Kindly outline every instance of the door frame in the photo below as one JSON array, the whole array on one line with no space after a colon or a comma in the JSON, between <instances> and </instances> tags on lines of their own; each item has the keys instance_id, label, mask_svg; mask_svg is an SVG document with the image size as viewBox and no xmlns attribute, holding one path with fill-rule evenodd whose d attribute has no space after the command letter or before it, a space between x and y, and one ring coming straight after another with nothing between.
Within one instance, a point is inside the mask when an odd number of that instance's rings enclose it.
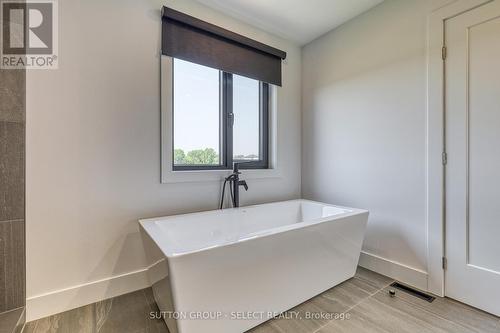
<instances>
[{"instance_id":1,"label":"door frame","mask_svg":"<svg viewBox=\"0 0 500 333\"><path fill-rule=\"evenodd\" d=\"M428 291L439 296L445 296L446 232L446 219L445 212L446 186L445 182L446 164L446 145L445 136L446 132L445 77L445 63L446 49L443 49L445 45L445 21L490 2L500 0L455 0L449 4L434 11L428 16L427 75L427 143L426 147L427 153L427 245Z\"/></svg>"}]
</instances>

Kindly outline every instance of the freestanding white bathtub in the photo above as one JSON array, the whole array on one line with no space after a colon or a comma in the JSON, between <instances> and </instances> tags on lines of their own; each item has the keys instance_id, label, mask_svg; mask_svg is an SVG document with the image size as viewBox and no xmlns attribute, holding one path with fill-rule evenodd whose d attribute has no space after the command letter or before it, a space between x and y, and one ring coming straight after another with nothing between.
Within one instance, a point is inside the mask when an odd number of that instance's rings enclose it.
<instances>
[{"instance_id":1,"label":"freestanding white bathtub","mask_svg":"<svg viewBox=\"0 0 500 333\"><path fill-rule=\"evenodd\" d=\"M293 200L231 209L140 220L141 231L147 255L151 265L148 271L156 301L171 333L241 333L273 317L354 276L360 253L368 216L367 210L339 207L306 200Z\"/></svg>"}]
</instances>

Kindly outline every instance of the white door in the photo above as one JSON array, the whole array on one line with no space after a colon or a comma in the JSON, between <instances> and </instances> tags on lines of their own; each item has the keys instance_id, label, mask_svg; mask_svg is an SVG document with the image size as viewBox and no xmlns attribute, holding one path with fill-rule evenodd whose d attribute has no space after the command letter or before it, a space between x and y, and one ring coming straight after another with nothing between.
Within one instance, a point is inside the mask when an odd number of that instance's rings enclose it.
<instances>
[{"instance_id":1,"label":"white door","mask_svg":"<svg viewBox=\"0 0 500 333\"><path fill-rule=\"evenodd\" d=\"M447 296L500 316L500 0L497 0L445 21L445 42L447 49L447 57L445 62L446 78L446 139L448 162L446 168L446 248L447 264L445 286Z\"/></svg>"}]
</instances>

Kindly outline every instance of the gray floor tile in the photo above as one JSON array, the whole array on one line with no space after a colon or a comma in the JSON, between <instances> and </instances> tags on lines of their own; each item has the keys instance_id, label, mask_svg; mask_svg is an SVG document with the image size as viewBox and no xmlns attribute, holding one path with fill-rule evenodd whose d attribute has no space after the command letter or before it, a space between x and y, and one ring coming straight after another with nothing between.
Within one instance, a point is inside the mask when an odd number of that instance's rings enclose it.
<instances>
[{"instance_id":1,"label":"gray floor tile","mask_svg":"<svg viewBox=\"0 0 500 333\"><path fill-rule=\"evenodd\" d=\"M150 319L150 312L155 310L147 299L147 293L151 291L140 290L135 292L99 302L28 323L25 328L24 333L74 333L78 332L87 333L109 333L113 332L126 333L168 333L168 330L163 320L154 319Z\"/></svg>"},{"instance_id":2,"label":"gray floor tile","mask_svg":"<svg viewBox=\"0 0 500 333\"><path fill-rule=\"evenodd\" d=\"M95 318L94 314L95 304L85 306L75 309L27 323L22 333L72 333L76 332L81 333L95 333Z\"/></svg>"},{"instance_id":3,"label":"gray floor tile","mask_svg":"<svg viewBox=\"0 0 500 333\"><path fill-rule=\"evenodd\" d=\"M151 307L143 289L135 292L124 295L108 300L96 304L97 322L97 332L101 333L122 332L168 332L163 321L159 320L150 319Z\"/></svg>"},{"instance_id":4,"label":"gray floor tile","mask_svg":"<svg viewBox=\"0 0 500 333\"><path fill-rule=\"evenodd\" d=\"M470 330L454 321L448 320L422 308L415 306L413 299L424 302L429 303L425 301L401 291L397 291L396 296L391 298L388 293L389 287L376 294L373 299L386 305L397 311L397 313L402 313L415 319L429 323L435 332L450 332L463 333L470 332Z\"/></svg>"},{"instance_id":5,"label":"gray floor tile","mask_svg":"<svg viewBox=\"0 0 500 333\"><path fill-rule=\"evenodd\" d=\"M22 316L24 311L24 308L16 308L18 309L11 310L6 312L0 313L0 333L12 333L15 329L21 319Z\"/></svg>"},{"instance_id":6,"label":"gray floor tile","mask_svg":"<svg viewBox=\"0 0 500 333\"><path fill-rule=\"evenodd\" d=\"M335 287L330 289L290 310L298 312L298 317L293 319L285 318L274 319L269 325L280 332L309 333L313 332L317 330L328 323L331 319L352 307L380 290L374 286L374 283L367 283L366 280L355 277ZM377 276L378 281L385 280Z\"/></svg>"},{"instance_id":7,"label":"gray floor tile","mask_svg":"<svg viewBox=\"0 0 500 333\"><path fill-rule=\"evenodd\" d=\"M285 332L308 333L313 332L323 325L327 321L320 318L308 318L308 313L320 313L324 310L318 305L318 302L313 299L308 301L307 301L292 309L289 311L294 311L298 312L298 317L291 319L285 319L281 318L277 319L273 319L270 323L278 332Z\"/></svg>"},{"instance_id":8,"label":"gray floor tile","mask_svg":"<svg viewBox=\"0 0 500 333\"><path fill-rule=\"evenodd\" d=\"M380 274L374 272L359 266L358 267L356 271L355 277L365 282L366 283L371 285L378 289L384 288L385 287L395 281L395 280Z\"/></svg>"},{"instance_id":9,"label":"gray floor tile","mask_svg":"<svg viewBox=\"0 0 500 333\"><path fill-rule=\"evenodd\" d=\"M146 300L151 310L149 311L158 312L159 310L159 309L154 298L152 288L145 288L147 289L143 289L144 295L146 298Z\"/></svg>"},{"instance_id":10,"label":"gray floor tile","mask_svg":"<svg viewBox=\"0 0 500 333\"><path fill-rule=\"evenodd\" d=\"M355 323L354 327L359 326L358 322L363 323L363 326L370 327L372 331L376 331L400 333L439 333L446 332L435 327L429 322L413 316L413 315L387 305L372 298L370 298L349 311L350 320L340 321L334 321L326 327L319 331L320 333L335 332L339 327L345 331L350 332L345 328Z\"/></svg>"},{"instance_id":11,"label":"gray floor tile","mask_svg":"<svg viewBox=\"0 0 500 333\"><path fill-rule=\"evenodd\" d=\"M373 323L361 317L357 317L355 320L351 319L340 322L336 321L330 323L319 330L318 333L392 333L380 327L373 325Z\"/></svg>"},{"instance_id":12,"label":"gray floor tile","mask_svg":"<svg viewBox=\"0 0 500 333\"><path fill-rule=\"evenodd\" d=\"M282 331L277 328L273 325L273 321L268 321L246 332L247 333L282 333Z\"/></svg>"},{"instance_id":13,"label":"gray floor tile","mask_svg":"<svg viewBox=\"0 0 500 333\"><path fill-rule=\"evenodd\" d=\"M452 308L457 306L456 302L446 299L436 299L435 303L430 303L398 290L395 298L388 295L389 288L386 288L349 311L349 320L339 321L333 321L321 329L320 333L346 332L407 333L487 333L500 332L496 317L482 313L481 317L477 317L477 311L466 306L461 311L471 311L475 313L468 313L465 317L459 318L450 315L448 311L455 312ZM438 313L443 314L443 308L447 316L442 316ZM433 311L434 307L438 311Z\"/></svg>"},{"instance_id":14,"label":"gray floor tile","mask_svg":"<svg viewBox=\"0 0 500 333\"><path fill-rule=\"evenodd\" d=\"M444 298L437 298L432 304L398 290L395 298L388 296L388 286L393 280L376 273L360 268L355 277L307 301L288 311L297 311L299 317L291 319L276 318L247 331L251 333L489 333L500 333L500 319L460 303ZM24 332L29 333L103 332L136 333L169 333L163 320L148 319L151 311L158 311L151 289L149 288L29 323ZM332 316L344 313L342 318L305 318L311 314L324 314Z\"/></svg>"},{"instance_id":15,"label":"gray floor tile","mask_svg":"<svg viewBox=\"0 0 500 333\"><path fill-rule=\"evenodd\" d=\"M321 307L324 311L335 312L342 312L355 305L363 300L379 291L380 289L357 277L355 277L327 291L315 298L316 301L321 301L322 306Z\"/></svg>"},{"instance_id":16,"label":"gray floor tile","mask_svg":"<svg viewBox=\"0 0 500 333\"><path fill-rule=\"evenodd\" d=\"M397 290L396 298L391 299L391 303L397 307L407 307L412 309L417 313L431 313L439 317L441 322L452 322L466 328L466 332L495 333L500 333L500 318L494 316L474 308L448 298L442 298L438 297L431 303L408 294L402 291ZM387 288L374 297L379 300L387 300L386 294L389 288Z\"/></svg>"}]
</instances>

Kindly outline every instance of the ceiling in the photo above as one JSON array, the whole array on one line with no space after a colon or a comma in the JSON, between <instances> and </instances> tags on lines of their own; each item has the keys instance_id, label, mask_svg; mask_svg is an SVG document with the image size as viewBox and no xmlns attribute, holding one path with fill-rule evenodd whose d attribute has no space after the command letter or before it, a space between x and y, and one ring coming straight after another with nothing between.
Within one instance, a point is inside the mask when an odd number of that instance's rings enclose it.
<instances>
[{"instance_id":1,"label":"ceiling","mask_svg":"<svg viewBox=\"0 0 500 333\"><path fill-rule=\"evenodd\" d=\"M250 24L281 37L295 42L300 45L304 45L349 20L359 15L382 2L384 0L196 0L201 3Z\"/></svg>"}]
</instances>

